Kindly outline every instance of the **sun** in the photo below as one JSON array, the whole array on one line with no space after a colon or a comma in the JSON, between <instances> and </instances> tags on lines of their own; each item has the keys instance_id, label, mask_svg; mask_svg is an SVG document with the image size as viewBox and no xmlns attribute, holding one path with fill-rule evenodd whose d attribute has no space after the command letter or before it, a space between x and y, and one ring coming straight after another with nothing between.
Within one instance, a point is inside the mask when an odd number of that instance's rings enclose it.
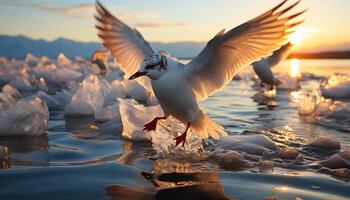
<instances>
[{"instance_id":1,"label":"sun","mask_svg":"<svg viewBox=\"0 0 350 200\"><path fill-rule=\"evenodd\" d=\"M289 39L291 43L295 45L299 44L304 40L305 36L305 31L302 29L298 29L300 30L297 30L289 36Z\"/></svg>"}]
</instances>

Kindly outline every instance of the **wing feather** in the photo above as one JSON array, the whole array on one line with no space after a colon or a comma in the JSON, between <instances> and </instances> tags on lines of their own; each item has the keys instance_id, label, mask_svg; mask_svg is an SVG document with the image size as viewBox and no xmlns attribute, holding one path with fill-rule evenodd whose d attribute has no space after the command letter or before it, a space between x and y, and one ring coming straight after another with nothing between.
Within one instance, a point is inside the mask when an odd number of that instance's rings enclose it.
<instances>
[{"instance_id":1,"label":"wing feather","mask_svg":"<svg viewBox=\"0 0 350 200\"><path fill-rule=\"evenodd\" d=\"M138 30L130 28L130 27L114 16L105 8L102 5L99 1L96 1L96 8L97 14L95 18L97 22L96 26L98 33L97 35L102 39L102 43L105 47L109 49L116 61L122 69L125 72L126 76L130 76L138 70L145 57L154 54L155 52L150 45L144 38ZM149 90L152 91L149 79L141 77L136 79L139 83Z\"/></svg>"},{"instance_id":2,"label":"wing feather","mask_svg":"<svg viewBox=\"0 0 350 200\"><path fill-rule=\"evenodd\" d=\"M303 22L304 21L291 22L294 18L301 16L305 11L298 12L286 17L281 17L300 3L300 0L288 6L280 11L277 11L289 0L285 0L270 10L255 18L241 25L226 32L222 31L217 34L214 38L210 40L200 54L185 66L184 71L191 86L198 100L202 100L219 90L232 80L233 77L241 67L246 66L264 57L271 55L275 50L280 48L285 42L293 31L289 30Z\"/></svg>"}]
</instances>

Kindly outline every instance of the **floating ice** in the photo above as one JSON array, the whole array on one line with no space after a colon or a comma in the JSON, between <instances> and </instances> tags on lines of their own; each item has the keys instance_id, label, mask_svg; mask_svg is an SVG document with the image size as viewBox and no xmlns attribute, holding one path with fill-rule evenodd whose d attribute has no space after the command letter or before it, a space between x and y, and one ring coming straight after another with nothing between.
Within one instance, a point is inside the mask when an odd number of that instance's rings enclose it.
<instances>
[{"instance_id":1,"label":"floating ice","mask_svg":"<svg viewBox=\"0 0 350 200\"><path fill-rule=\"evenodd\" d=\"M11 96L15 99L17 99L21 98L21 95L18 90L10 85L6 84L8 85L6 85L2 88L2 92L3 92L10 95Z\"/></svg>"},{"instance_id":2,"label":"floating ice","mask_svg":"<svg viewBox=\"0 0 350 200\"><path fill-rule=\"evenodd\" d=\"M5 85L2 89L2 92L0 92L0 112L1 112L7 109L12 106L14 106L19 98L21 98L21 94L19 93L17 89L9 85Z\"/></svg>"},{"instance_id":3,"label":"floating ice","mask_svg":"<svg viewBox=\"0 0 350 200\"><path fill-rule=\"evenodd\" d=\"M71 99L70 103L65 106L65 115L73 117L90 116L94 116L96 109L102 109L104 102L105 98L110 91L110 87L108 82L101 80L94 75L89 75L81 84L81 85L73 95Z\"/></svg>"},{"instance_id":4,"label":"floating ice","mask_svg":"<svg viewBox=\"0 0 350 200\"><path fill-rule=\"evenodd\" d=\"M96 110L94 117L96 122L105 122L113 119L120 118L119 104L117 103L113 105L112 105L102 108Z\"/></svg>"},{"instance_id":5,"label":"floating ice","mask_svg":"<svg viewBox=\"0 0 350 200\"><path fill-rule=\"evenodd\" d=\"M46 83L46 81L44 77L40 77L37 83L37 89L41 91L48 92L48 87Z\"/></svg>"},{"instance_id":6,"label":"floating ice","mask_svg":"<svg viewBox=\"0 0 350 200\"><path fill-rule=\"evenodd\" d=\"M163 113L159 105L155 106L146 107L142 105L136 103L135 101L131 100L118 99L119 103L121 118L123 127L122 136L129 139L139 141L146 141L151 139L150 135L147 132L143 131L143 125L151 121L155 117L163 116Z\"/></svg>"},{"instance_id":7,"label":"floating ice","mask_svg":"<svg viewBox=\"0 0 350 200\"><path fill-rule=\"evenodd\" d=\"M39 61L39 59L32 54L30 53L29 53L26 55L25 62L26 63L30 66L33 67L37 65Z\"/></svg>"},{"instance_id":8,"label":"floating ice","mask_svg":"<svg viewBox=\"0 0 350 200\"><path fill-rule=\"evenodd\" d=\"M0 114L0 136L8 136L29 135L41 135L46 134L48 126L49 114L46 104L42 102L38 97L33 99L23 99L17 102L16 104Z\"/></svg>"},{"instance_id":9,"label":"floating ice","mask_svg":"<svg viewBox=\"0 0 350 200\"><path fill-rule=\"evenodd\" d=\"M241 152L245 152L249 154L261 155L265 152L271 151L272 150L276 150L277 148L275 144L271 139L264 135L258 134L254 134L256 135L232 135L220 138L217 144L217 147L227 150L232 150Z\"/></svg>"},{"instance_id":10,"label":"floating ice","mask_svg":"<svg viewBox=\"0 0 350 200\"><path fill-rule=\"evenodd\" d=\"M115 68L111 68L106 75L106 78L108 82L113 82L114 80L118 80L120 81L124 79L124 72L119 69L121 68L117 67Z\"/></svg>"},{"instance_id":11,"label":"floating ice","mask_svg":"<svg viewBox=\"0 0 350 200\"><path fill-rule=\"evenodd\" d=\"M30 81L27 77L23 76L16 76L12 77L10 82L9 84L14 87L21 91L34 91L35 89L32 85Z\"/></svg>"},{"instance_id":12,"label":"floating ice","mask_svg":"<svg viewBox=\"0 0 350 200\"><path fill-rule=\"evenodd\" d=\"M299 96L299 114L302 115L309 115L314 113L316 104L316 98L314 94L312 93L301 93Z\"/></svg>"},{"instance_id":13,"label":"floating ice","mask_svg":"<svg viewBox=\"0 0 350 200\"><path fill-rule=\"evenodd\" d=\"M120 103L120 111L122 123L123 127L122 136L129 139L139 141L146 141L151 140L153 148L156 150L159 156L169 156L170 154L176 156L182 156L191 154L193 155L203 151L202 139L196 137L196 135L191 132L191 128L189 131L186 140L186 144L183 148L180 144L178 147L175 147L175 142L174 138L179 134L183 133L185 127L182 124L182 123L170 117L167 120L159 121L158 122L156 131L147 132L143 131L143 126L151 121L155 117L163 116L163 113L159 105L145 107L132 100L118 99Z\"/></svg>"},{"instance_id":14,"label":"floating ice","mask_svg":"<svg viewBox=\"0 0 350 200\"><path fill-rule=\"evenodd\" d=\"M213 152L212 158L219 163L220 167L221 167L226 170L239 170L246 169L252 165L243 157L243 155L236 151L230 150L225 151L221 149L220 149Z\"/></svg>"},{"instance_id":15,"label":"floating ice","mask_svg":"<svg viewBox=\"0 0 350 200\"><path fill-rule=\"evenodd\" d=\"M69 66L71 64L71 60L68 58L62 53L60 53L57 58L57 64L61 66Z\"/></svg>"},{"instance_id":16,"label":"floating ice","mask_svg":"<svg viewBox=\"0 0 350 200\"><path fill-rule=\"evenodd\" d=\"M111 89L108 95L107 95L105 99L104 106L106 106L111 105L115 103L117 98L124 98L126 97L126 93L122 82L123 81L115 80L111 83Z\"/></svg>"},{"instance_id":17,"label":"floating ice","mask_svg":"<svg viewBox=\"0 0 350 200\"><path fill-rule=\"evenodd\" d=\"M350 98L350 76L338 74L336 74L329 77L322 82L320 88L322 95L327 98L337 99L340 98Z\"/></svg>"},{"instance_id":18,"label":"floating ice","mask_svg":"<svg viewBox=\"0 0 350 200\"><path fill-rule=\"evenodd\" d=\"M50 110L62 110L64 107L64 102L55 97L56 96L49 95L42 91L40 91L35 95L43 101L45 102L49 109Z\"/></svg>"},{"instance_id":19,"label":"floating ice","mask_svg":"<svg viewBox=\"0 0 350 200\"><path fill-rule=\"evenodd\" d=\"M124 87L125 91L127 95L127 98L131 98L136 100L138 101L142 101L147 102L148 98L149 100L150 95L148 91L136 81L134 80L124 80L122 83Z\"/></svg>"}]
</instances>

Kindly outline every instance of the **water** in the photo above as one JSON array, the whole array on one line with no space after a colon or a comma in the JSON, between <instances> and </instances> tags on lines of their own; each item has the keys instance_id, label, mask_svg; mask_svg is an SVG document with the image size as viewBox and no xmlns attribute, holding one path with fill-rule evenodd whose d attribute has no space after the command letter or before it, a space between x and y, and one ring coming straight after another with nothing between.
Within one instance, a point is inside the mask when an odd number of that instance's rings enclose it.
<instances>
[{"instance_id":1,"label":"water","mask_svg":"<svg viewBox=\"0 0 350 200\"><path fill-rule=\"evenodd\" d=\"M349 175L339 175L338 171L322 167L316 163L332 157L334 153L328 154L318 153L309 149L305 145L322 135L340 140L341 151L350 150L350 136L347 128L339 129L298 114L298 91L278 91L275 98L266 97L257 90L253 81L249 79L232 81L225 89L200 104L211 117L224 126L231 135L249 135L256 133L267 136L278 148L293 147L303 156L303 160L293 159L287 161L274 156L274 151L264 155L242 154L250 166L237 167L236 163L224 164L212 158L212 146L208 147L206 153L210 156L173 158L158 157L149 142L136 142L124 139L120 136L121 128L117 122L112 129L105 129L102 124L94 123L94 118L65 118L62 111L50 112L49 130L47 136L1 137L0 144L9 148L11 158L4 161L0 173L0 199L270 199L348 199L350 195ZM299 62L300 72L310 72L317 77L340 72L350 75L350 60L308 60ZM301 91L308 91L319 87L320 80L316 77L303 81ZM273 70L280 72L290 72L290 60ZM242 74L250 73L251 69L247 68Z\"/></svg>"}]
</instances>

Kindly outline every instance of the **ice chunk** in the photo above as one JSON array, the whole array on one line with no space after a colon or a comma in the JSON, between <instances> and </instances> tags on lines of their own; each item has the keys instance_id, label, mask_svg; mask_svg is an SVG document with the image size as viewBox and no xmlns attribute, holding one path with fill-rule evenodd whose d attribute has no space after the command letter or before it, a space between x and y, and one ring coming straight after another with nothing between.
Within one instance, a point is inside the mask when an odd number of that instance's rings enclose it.
<instances>
[{"instance_id":1,"label":"ice chunk","mask_svg":"<svg viewBox=\"0 0 350 200\"><path fill-rule=\"evenodd\" d=\"M126 93L128 98L130 98L134 99L138 101L142 101L147 102L148 99L150 95L148 91L136 81L134 80L126 80L122 82Z\"/></svg>"},{"instance_id":2,"label":"ice chunk","mask_svg":"<svg viewBox=\"0 0 350 200\"><path fill-rule=\"evenodd\" d=\"M110 82L114 82L112 81L117 80L122 81L124 78L124 72L119 69L121 68L117 67L115 68L113 68L109 70L106 76L106 79Z\"/></svg>"},{"instance_id":3,"label":"ice chunk","mask_svg":"<svg viewBox=\"0 0 350 200\"><path fill-rule=\"evenodd\" d=\"M275 144L271 139L264 135L258 134L254 135L232 135L220 138L218 142L217 141L217 146L220 148L228 150L233 150L241 152L245 152L249 154L252 154L261 155L265 152L272 151L270 150L274 150L277 148Z\"/></svg>"},{"instance_id":4,"label":"ice chunk","mask_svg":"<svg viewBox=\"0 0 350 200\"><path fill-rule=\"evenodd\" d=\"M104 106L112 105L117 102L117 98L124 98L126 97L126 93L124 88L124 84L123 86L122 81L116 80L114 80L111 84L111 89L109 93L108 94L105 99Z\"/></svg>"},{"instance_id":5,"label":"ice chunk","mask_svg":"<svg viewBox=\"0 0 350 200\"><path fill-rule=\"evenodd\" d=\"M320 151L331 152L335 152L340 150L340 144L339 140L333 138L325 137L320 137L316 139L308 144L308 146L315 150Z\"/></svg>"},{"instance_id":6,"label":"ice chunk","mask_svg":"<svg viewBox=\"0 0 350 200\"><path fill-rule=\"evenodd\" d=\"M10 95L15 99L17 99L21 98L21 95L18 90L10 85L6 84L8 85L6 85L2 88L2 92L6 93Z\"/></svg>"},{"instance_id":7,"label":"ice chunk","mask_svg":"<svg viewBox=\"0 0 350 200\"><path fill-rule=\"evenodd\" d=\"M108 83L100 80L99 78L94 75L90 75L83 81L81 85L74 94L71 99L70 103L65 106L65 115L74 117L85 116L94 116L96 109L102 109L104 102L105 98L110 91L110 87Z\"/></svg>"},{"instance_id":8,"label":"ice chunk","mask_svg":"<svg viewBox=\"0 0 350 200\"><path fill-rule=\"evenodd\" d=\"M139 141L144 140L150 140L150 135L143 131L143 125L151 121L155 117L163 116L163 113L159 105L155 106L146 107L142 105L137 104L135 101L131 100L118 99L119 103L121 118L123 127L122 136L129 139Z\"/></svg>"},{"instance_id":9,"label":"ice chunk","mask_svg":"<svg viewBox=\"0 0 350 200\"><path fill-rule=\"evenodd\" d=\"M0 114L0 136L8 136L29 135L41 135L46 134L48 126L49 114L46 104L42 102L38 97L33 99L23 99L19 101L12 107L5 111Z\"/></svg>"},{"instance_id":10,"label":"ice chunk","mask_svg":"<svg viewBox=\"0 0 350 200\"><path fill-rule=\"evenodd\" d=\"M102 108L96 110L94 117L96 122L105 122L113 119L120 118L119 104L117 103L113 105L112 105Z\"/></svg>"},{"instance_id":11,"label":"ice chunk","mask_svg":"<svg viewBox=\"0 0 350 200\"><path fill-rule=\"evenodd\" d=\"M57 64L61 66L67 66L71 64L71 60L66 57L63 53L60 53L57 58Z\"/></svg>"},{"instance_id":12,"label":"ice chunk","mask_svg":"<svg viewBox=\"0 0 350 200\"><path fill-rule=\"evenodd\" d=\"M327 98L333 98L337 99L338 98L350 98L350 76L346 75L336 74L329 77L322 82L320 88L322 95Z\"/></svg>"},{"instance_id":13,"label":"ice chunk","mask_svg":"<svg viewBox=\"0 0 350 200\"><path fill-rule=\"evenodd\" d=\"M48 87L46 83L46 81L44 77L40 77L37 83L37 86L38 90L46 92L48 92Z\"/></svg>"},{"instance_id":14,"label":"ice chunk","mask_svg":"<svg viewBox=\"0 0 350 200\"><path fill-rule=\"evenodd\" d=\"M36 66L39 61L39 58L35 57L33 54L29 53L26 55L25 61L28 65L32 67Z\"/></svg>"},{"instance_id":15,"label":"ice chunk","mask_svg":"<svg viewBox=\"0 0 350 200\"><path fill-rule=\"evenodd\" d=\"M158 155L164 157L171 155L180 157L190 155L194 155L204 151L201 139L196 137L196 135L192 133L191 128L189 131L186 140L186 144L183 148L180 144L178 147L175 147L175 142L174 138L183 132L185 128L183 124L170 117L166 120L158 121L156 131L147 132L143 131L143 126L151 121L155 117L163 116L163 113L159 105L145 107L145 106L139 104L133 100L129 99L118 99L120 110L121 118L123 127L122 136L129 139L139 141L144 141L151 140L153 148L157 151Z\"/></svg>"},{"instance_id":16,"label":"ice chunk","mask_svg":"<svg viewBox=\"0 0 350 200\"><path fill-rule=\"evenodd\" d=\"M51 110L62 110L64 107L64 102L51 95L49 95L42 91L38 91L40 92L37 92L36 96L46 103L50 111Z\"/></svg>"},{"instance_id":17,"label":"ice chunk","mask_svg":"<svg viewBox=\"0 0 350 200\"><path fill-rule=\"evenodd\" d=\"M316 105L315 99L313 95L309 93L301 93L299 99L299 114L302 115L309 115L314 113L315 107L315 103Z\"/></svg>"},{"instance_id":18,"label":"ice chunk","mask_svg":"<svg viewBox=\"0 0 350 200\"><path fill-rule=\"evenodd\" d=\"M35 89L32 85L30 81L31 80L29 80L24 76L17 75L13 77L12 77L10 82L9 84L21 91L34 91Z\"/></svg>"},{"instance_id":19,"label":"ice chunk","mask_svg":"<svg viewBox=\"0 0 350 200\"><path fill-rule=\"evenodd\" d=\"M238 153L237 151L233 151L231 150L225 151L221 149L222 150L218 150L214 151L214 153L212 157L221 165L219 166L226 170L240 170L245 169L251 166L249 162L244 158L242 154Z\"/></svg>"},{"instance_id":20,"label":"ice chunk","mask_svg":"<svg viewBox=\"0 0 350 200\"><path fill-rule=\"evenodd\" d=\"M80 80L82 76L82 73L80 72L75 71L69 68L56 68L53 75L53 80L57 82L63 83L67 83L71 81Z\"/></svg>"},{"instance_id":21,"label":"ice chunk","mask_svg":"<svg viewBox=\"0 0 350 200\"><path fill-rule=\"evenodd\" d=\"M175 146L176 143L174 139L176 137L183 133L185 129L185 125L177 120L170 116L168 119L164 120L158 122L156 131L153 131L149 133L151 137L152 146L156 151L158 156L163 157L180 158L187 157L185 158L191 157L191 159L201 159L203 156L206 157L206 153L203 144L203 140L199 137L190 129L188 130L185 145L181 145Z\"/></svg>"}]
</instances>

